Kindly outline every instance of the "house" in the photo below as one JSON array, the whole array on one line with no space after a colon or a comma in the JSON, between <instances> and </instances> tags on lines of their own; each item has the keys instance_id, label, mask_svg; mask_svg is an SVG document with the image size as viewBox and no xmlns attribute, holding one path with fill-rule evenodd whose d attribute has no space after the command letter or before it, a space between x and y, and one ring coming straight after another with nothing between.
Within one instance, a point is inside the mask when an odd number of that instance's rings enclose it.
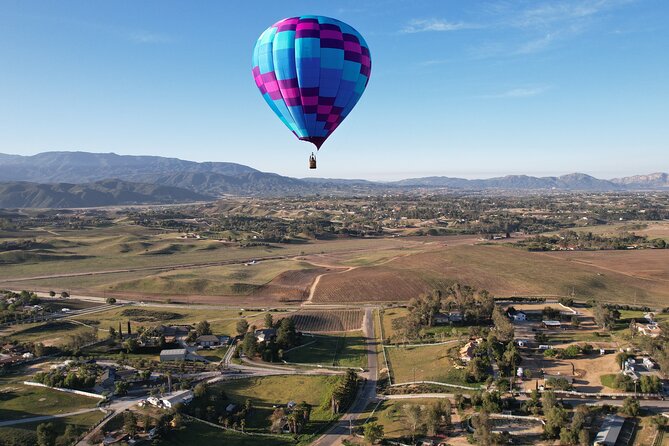
<instances>
[{"instance_id":1,"label":"house","mask_svg":"<svg viewBox=\"0 0 669 446\"><path fill-rule=\"evenodd\" d=\"M434 324L439 325L449 324L455 322L462 322L464 318L463 317L462 312L458 311L451 311L447 313L437 313L433 316L433 320Z\"/></svg>"},{"instance_id":2,"label":"house","mask_svg":"<svg viewBox=\"0 0 669 446\"><path fill-rule=\"evenodd\" d=\"M196 340L196 344L201 347L211 347L218 346L220 345L220 341L218 337L214 335L201 335L203 336L199 336Z\"/></svg>"},{"instance_id":3,"label":"house","mask_svg":"<svg viewBox=\"0 0 669 446\"><path fill-rule=\"evenodd\" d=\"M187 404L192 401L194 396L192 390L187 390L185 391L175 392L160 399L160 403L162 407L169 409L180 403L183 404Z\"/></svg>"},{"instance_id":4,"label":"house","mask_svg":"<svg viewBox=\"0 0 669 446\"><path fill-rule=\"evenodd\" d=\"M173 337L182 336L187 336L189 332L195 328L191 325L172 325L168 326L162 325L158 327L158 332L162 335L166 337L175 336Z\"/></svg>"},{"instance_id":5,"label":"house","mask_svg":"<svg viewBox=\"0 0 669 446\"><path fill-rule=\"evenodd\" d=\"M608 415L602 424L601 428L596 437L594 442L594 446L614 446L616 443L622 429L625 419L616 415Z\"/></svg>"},{"instance_id":6,"label":"house","mask_svg":"<svg viewBox=\"0 0 669 446\"><path fill-rule=\"evenodd\" d=\"M636 327L638 332L643 335L653 338L657 338L662 332L661 328L655 323L650 324L637 324Z\"/></svg>"},{"instance_id":7,"label":"house","mask_svg":"<svg viewBox=\"0 0 669 446\"><path fill-rule=\"evenodd\" d=\"M204 358L184 348L179 349L168 349L160 351L160 362L192 361L206 361Z\"/></svg>"},{"instance_id":8,"label":"house","mask_svg":"<svg viewBox=\"0 0 669 446\"><path fill-rule=\"evenodd\" d=\"M459 351L460 355L460 359L464 362L470 362L475 356L475 351L478 346L482 340L482 338L477 338L479 339L472 340L465 344Z\"/></svg>"},{"instance_id":9,"label":"house","mask_svg":"<svg viewBox=\"0 0 669 446\"><path fill-rule=\"evenodd\" d=\"M108 389L114 387L115 383L117 379L116 369L111 367L105 370L102 375L101 378L100 386Z\"/></svg>"},{"instance_id":10,"label":"house","mask_svg":"<svg viewBox=\"0 0 669 446\"><path fill-rule=\"evenodd\" d=\"M254 334L258 342L265 342L272 338L276 336L276 329L272 328L267 328L263 329L260 329L256 330Z\"/></svg>"},{"instance_id":11,"label":"house","mask_svg":"<svg viewBox=\"0 0 669 446\"><path fill-rule=\"evenodd\" d=\"M561 327L561 323L560 321L552 320L543 320L542 323L543 327L548 328L559 328Z\"/></svg>"},{"instance_id":12,"label":"house","mask_svg":"<svg viewBox=\"0 0 669 446\"><path fill-rule=\"evenodd\" d=\"M236 412L237 408L237 405L232 403L231 403L226 406L226 412L231 414Z\"/></svg>"},{"instance_id":13,"label":"house","mask_svg":"<svg viewBox=\"0 0 669 446\"><path fill-rule=\"evenodd\" d=\"M224 346L229 345L231 341L231 337L229 336L219 336L219 341L222 346Z\"/></svg>"},{"instance_id":14,"label":"house","mask_svg":"<svg viewBox=\"0 0 669 446\"><path fill-rule=\"evenodd\" d=\"M525 321L527 320L527 316L525 312L521 311L517 311L516 313L512 315L512 319L517 322L521 321Z\"/></svg>"}]
</instances>

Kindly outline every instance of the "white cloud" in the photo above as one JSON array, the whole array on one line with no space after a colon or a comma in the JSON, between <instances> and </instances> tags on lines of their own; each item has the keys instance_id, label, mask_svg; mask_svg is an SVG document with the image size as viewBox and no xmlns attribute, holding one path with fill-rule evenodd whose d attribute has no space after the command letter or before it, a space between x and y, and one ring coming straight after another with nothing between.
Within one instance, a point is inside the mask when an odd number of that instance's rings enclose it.
<instances>
[{"instance_id":1,"label":"white cloud","mask_svg":"<svg viewBox=\"0 0 669 446\"><path fill-rule=\"evenodd\" d=\"M432 19L411 19L408 23L401 31L403 33L439 32L446 32L479 28L479 26L462 22L451 22L434 18Z\"/></svg>"}]
</instances>

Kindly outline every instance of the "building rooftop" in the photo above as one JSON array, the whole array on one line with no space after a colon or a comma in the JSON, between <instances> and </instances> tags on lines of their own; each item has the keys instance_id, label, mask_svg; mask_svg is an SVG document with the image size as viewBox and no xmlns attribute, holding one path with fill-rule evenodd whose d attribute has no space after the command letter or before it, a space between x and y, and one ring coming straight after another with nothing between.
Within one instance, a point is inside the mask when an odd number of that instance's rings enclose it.
<instances>
[{"instance_id":1,"label":"building rooftop","mask_svg":"<svg viewBox=\"0 0 669 446\"><path fill-rule=\"evenodd\" d=\"M625 419L616 415L608 415L604 421L595 439L594 445L599 446L614 446L622 429Z\"/></svg>"}]
</instances>

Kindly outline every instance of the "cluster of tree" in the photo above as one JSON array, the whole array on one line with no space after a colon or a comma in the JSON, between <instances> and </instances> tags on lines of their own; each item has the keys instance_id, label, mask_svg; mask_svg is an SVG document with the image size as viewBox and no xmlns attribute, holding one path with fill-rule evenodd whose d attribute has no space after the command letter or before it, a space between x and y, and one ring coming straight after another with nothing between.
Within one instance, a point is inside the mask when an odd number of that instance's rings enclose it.
<instances>
[{"instance_id":1,"label":"cluster of tree","mask_svg":"<svg viewBox=\"0 0 669 446\"><path fill-rule=\"evenodd\" d=\"M329 405L330 409L333 414L341 413L348 408L355 398L359 381L357 374L352 369L348 369L344 376L340 377L339 379L332 389L332 390L329 400Z\"/></svg>"},{"instance_id":2,"label":"cluster of tree","mask_svg":"<svg viewBox=\"0 0 669 446\"><path fill-rule=\"evenodd\" d=\"M411 432L412 442L415 442L415 435L426 435L433 436L446 433L450 429L452 422L451 415L452 409L450 399L445 399L429 405L409 404L402 405L402 411L406 428Z\"/></svg>"},{"instance_id":3,"label":"cluster of tree","mask_svg":"<svg viewBox=\"0 0 669 446\"><path fill-rule=\"evenodd\" d=\"M65 369L55 369L48 372L39 372L34 375L33 381L52 387L75 389L89 389L95 386L96 381L99 370L99 367L93 364L79 363L75 364L71 364Z\"/></svg>"},{"instance_id":4,"label":"cluster of tree","mask_svg":"<svg viewBox=\"0 0 669 446\"><path fill-rule=\"evenodd\" d=\"M501 446L511 443L511 438L509 433L507 432L496 433L492 431L493 427L489 411L484 409L472 416L471 421L474 432L471 436L471 441L477 445L486 446Z\"/></svg>"},{"instance_id":5,"label":"cluster of tree","mask_svg":"<svg viewBox=\"0 0 669 446\"><path fill-rule=\"evenodd\" d=\"M568 426L563 426L559 432L560 445L567 445L590 446L590 433L586 426L586 421L589 414L589 407L584 405L579 405L574 412L571 421ZM554 415L554 417L556 422L562 420L562 413ZM553 431L554 425L551 427Z\"/></svg>"},{"instance_id":6,"label":"cluster of tree","mask_svg":"<svg viewBox=\"0 0 669 446\"><path fill-rule=\"evenodd\" d=\"M546 357L554 357L560 359L573 359L581 355L589 355L594 351L594 347L590 344L586 344L582 345L573 344L563 349L551 348L544 351L543 356Z\"/></svg>"},{"instance_id":7,"label":"cluster of tree","mask_svg":"<svg viewBox=\"0 0 669 446\"><path fill-rule=\"evenodd\" d=\"M265 319L266 328L271 328L276 329L276 336L272 336L259 343L255 334L255 327L249 327L247 322L243 319L238 322L237 327L238 332L250 329L252 330L245 332L240 348L241 353L249 357L260 356L264 361L271 362L275 362L282 359L284 350L292 348L300 344L301 337L297 331L294 319L286 316L276 323L273 322L272 315L268 313Z\"/></svg>"},{"instance_id":8,"label":"cluster of tree","mask_svg":"<svg viewBox=\"0 0 669 446\"><path fill-rule=\"evenodd\" d=\"M299 434L309 421L311 413L311 406L304 401L291 408L287 408L279 407L275 409L270 417L270 431L274 433L281 433L286 426L291 434Z\"/></svg>"},{"instance_id":9,"label":"cluster of tree","mask_svg":"<svg viewBox=\"0 0 669 446\"><path fill-rule=\"evenodd\" d=\"M616 323L620 318L621 314L618 310L607 305L601 304L597 304L593 309L593 313L596 324L601 327L610 330L615 328Z\"/></svg>"},{"instance_id":10,"label":"cluster of tree","mask_svg":"<svg viewBox=\"0 0 669 446\"><path fill-rule=\"evenodd\" d=\"M203 383L196 385L193 391L194 395L193 401L187 405L183 405L179 404L176 408L176 412L184 412L196 418L203 419L210 422L219 424L227 428L238 429L244 431L246 423L253 410L252 401L247 399L243 405L238 405L236 409L233 413L229 413L226 409L232 402L224 391L218 387L214 386L208 386Z\"/></svg>"},{"instance_id":11,"label":"cluster of tree","mask_svg":"<svg viewBox=\"0 0 669 446\"><path fill-rule=\"evenodd\" d=\"M66 425L64 433L62 435L58 435L58 431L53 423L50 422L46 423L42 423L38 425L35 431L35 441L30 443L39 446L45 446L68 445L73 444L78 438L78 433L76 427L70 424Z\"/></svg>"},{"instance_id":12,"label":"cluster of tree","mask_svg":"<svg viewBox=\"0 0 669 446\"><path fill-rule=\"evenodd\" d=\"M422 295L416 298L411 299L408 305L409 314L404 318L394 320L394 328L399 331L405 340L417 339L425 335L424 330L435 324L435 316L442 311L459 311L465 321L474 324L488 322L491 318L495 307L493 297L485 290L481 290L456 283L444 291L436 290L431 293Z\"/></svg>"},{"instance_id":13,"label":"cluster of tree","mask_svg":"<svg viewBox=\"0 0 669 446\"><path fill-rule=\"evenodd\" d=\"M662 383L659 377L652 375L642 375L637 383L629 376L622 373L615 374L613 381L613 386L617 389L628 392L637 391L644 393L659 393L662 388Z\"/></svg>"},{"instance_id":14,"label":"cluster of tree","mask_svg":"<svg viewBox=\"0 0 669 446\"><path fill-rule=\"evenodd\" d=\"M513 340L504 343L496 339L494 333L488 337L488 342L491 347L491 350L497 362L501 375L507 377L514 376L516 367L521 364L522 359L519 351Z\"/></svg>"},{"instance_id":15,"label":"cluster of tree","mask_svg":"<svg viewBox=\"0 0 669 446\"><path fill-rule=\"evenodd\" d=\"M555 235L546 236L540 235L528 238L515 243L531 251L550 251L560 249L595 250L622 250L632 246L640 248L658 248L663 249L667 247L667 243L662 239L650 239L646 236L627 232L615 235L606 235L594 234L591 232L579 232L571 230L567 230Z\"/></svg>"},{"instance_id":16,"label":"cluster of tree","mask_svg":"<svg viewBox=\"0 0 669 446\"><path fill-rule=\"evenodd\" d=\"M206 319L197 323L194 330L189 332L187 338L187 342L194 342L198 337L206 335L212 335L211 325Z\"/></svg>"}]
</instances>

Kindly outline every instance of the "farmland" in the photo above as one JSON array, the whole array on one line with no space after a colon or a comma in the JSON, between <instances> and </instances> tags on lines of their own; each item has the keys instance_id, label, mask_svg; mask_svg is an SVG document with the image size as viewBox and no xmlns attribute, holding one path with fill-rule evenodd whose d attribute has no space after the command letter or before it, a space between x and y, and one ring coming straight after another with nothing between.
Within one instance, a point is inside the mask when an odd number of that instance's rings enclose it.
<instances>
[{"instance_id":1,"label":"farmland","mask_svg":"<svg viewBox=\"0 0 669 446\"><path fill-rule=\"evenodd\" d=\"M419 294L447 286L457 281L488 290L496 295L505 296L565 295L573 291L579 296L617 302L629 302L629 296L636 295L639 303L662 304L669 295L669 288L666 281L666 270L669 258L669 250L649 250L625 252L574 253L578 255L612 257L611 264L617 259L623 259L633 265L638 264L639 268L620 266L606 269L596 263L577 262L563 253L532 253L504 246L476 245L463 245L446 248L437 252L428 252L402 257L379 266L361 267L342 273L326 275L322 277L314 295L314 302L362 302L371 301L384 302L405 301ZM650 270L650 274L643 271Z\"/></svg>"},{"instance_id":2,"label":"farmland","mask_svg":"<svg viewBox=\"0 0 669 446\"><path fill-rule=\"evenodd\" d=\"M321 310L301 310L292 314L290 317L295 321L297 329L301 331L318 333L327 332L339 332L344 331L359 330L362 324L363 316L363 311L360 309L348 309L346 310L331 310L327 311Z\"/></svg>"}]
</instances>

